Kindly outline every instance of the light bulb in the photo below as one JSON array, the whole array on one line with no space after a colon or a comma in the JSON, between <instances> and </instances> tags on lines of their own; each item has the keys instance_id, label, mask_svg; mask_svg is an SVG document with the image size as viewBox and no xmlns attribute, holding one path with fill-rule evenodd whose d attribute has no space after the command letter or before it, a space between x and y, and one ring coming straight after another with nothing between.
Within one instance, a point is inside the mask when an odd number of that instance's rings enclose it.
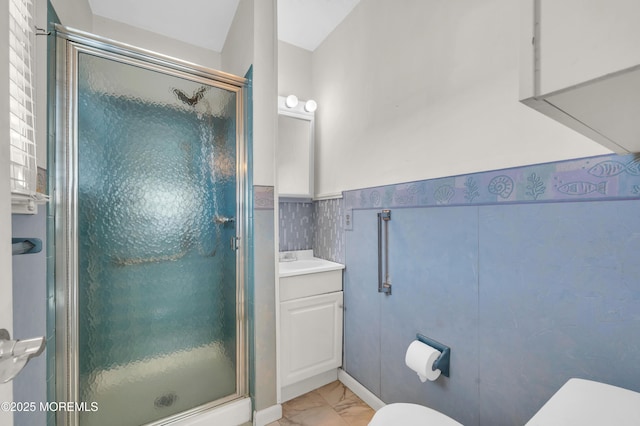
<instances>
[{"instance_id":1,"label":"light bulb","mask_svg":"<svg viewBox=\"0 0 640 426\"><path fill-rule=\"evenodd\" d=\"M315 111L317 109L317 105L316 101L312 100L309 100L305 103L304 110L311 113Z\"/></svg>"},{"instance_id":2,"label":"light bulb","mask_svg":"<svg viewBox=\"0 0 640 426\"><path fill-rule=\"evenodd\" d=\"M297 106L298 104L298 100L297 96L293 95L288 95L290 96L287 96L285 103L288 108L293 108Z\"/></svg>"}]
</instances>

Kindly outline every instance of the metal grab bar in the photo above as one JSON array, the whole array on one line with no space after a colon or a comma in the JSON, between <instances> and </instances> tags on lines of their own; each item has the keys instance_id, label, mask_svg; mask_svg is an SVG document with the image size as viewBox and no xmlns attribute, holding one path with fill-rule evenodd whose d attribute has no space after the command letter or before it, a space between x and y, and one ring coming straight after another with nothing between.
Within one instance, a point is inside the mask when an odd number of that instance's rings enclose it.
<instances>
[{"instance_id":1,"label":"metal grab bar","mask_svg":"<svg viewBox=\"0 0 640 426\"><path fill-rule=\"evenodd\" d=\"M377 214L378 218L378 291L386 294L387 295L391 295L391 286L389 273L388 240L388 223L391 219L391 210L381 210L383 211ZM384 220L385 227L384 244L383 244L382 231L382 224ZM384 245L384 275L383 272L383 246Z\"/></svg>"}]
</instances>

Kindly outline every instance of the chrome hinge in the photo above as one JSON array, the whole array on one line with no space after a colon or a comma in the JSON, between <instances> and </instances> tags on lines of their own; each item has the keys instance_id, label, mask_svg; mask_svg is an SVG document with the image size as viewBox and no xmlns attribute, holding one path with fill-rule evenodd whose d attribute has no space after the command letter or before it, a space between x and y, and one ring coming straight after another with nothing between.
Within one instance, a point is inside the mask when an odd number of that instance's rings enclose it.
<instances>
[{"instance_id":1,"label":"chrome hinge","mask_svg":"<svg viewBox=\"0 0 640 426\"><path fill-rule=\"evenodd\" d=\"M238 250L240 245L239 241L241 240L239 239L241 238L233 236L235 237L231 237L230 242L230 249L233 250Z\"/></svg>"}]
</instances>

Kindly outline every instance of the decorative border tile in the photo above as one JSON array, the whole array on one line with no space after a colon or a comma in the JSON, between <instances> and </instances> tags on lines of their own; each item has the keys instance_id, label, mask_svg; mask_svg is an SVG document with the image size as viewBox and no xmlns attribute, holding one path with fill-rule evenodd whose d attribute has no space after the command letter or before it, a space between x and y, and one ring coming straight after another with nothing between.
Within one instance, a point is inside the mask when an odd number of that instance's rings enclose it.
<instances>
[{"instance_id":1,"label":"decorative border tile","mask_svg":"<svg viewBox=\"0 0 640 426\"><path fill-rule=\"evenodd\" d=\"M274 186L260 186L256 185L254 188L254 210L274 210Z\"/></svg>"},{"instance_id":2,"label":"decorative border tile","mask_svg":"<svg viewBox=\"0 0 640 426\"><path fill-rule=\"evenodd\" d=\"M632 154L620 156L616 154L526 166L384 186L353 190L344 192L345 208L346 213L354 209L471 205L605 200L640 198L640 158Z\"/></svg>"}]
</instances>

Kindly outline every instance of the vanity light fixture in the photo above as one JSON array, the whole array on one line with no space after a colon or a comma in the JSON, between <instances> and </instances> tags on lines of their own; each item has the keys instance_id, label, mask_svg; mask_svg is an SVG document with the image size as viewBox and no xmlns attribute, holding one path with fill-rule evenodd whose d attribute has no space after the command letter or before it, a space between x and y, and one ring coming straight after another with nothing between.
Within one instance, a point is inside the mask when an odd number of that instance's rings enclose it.
<instances>
[{"instance_id":1,"label":"vanity light fixture","mask_svg":"<svg viewBox=\"0 0 640 426\"><path fill-rule=\"evenodd\" d=\"M312 100L309 100L305 103L304 110L311 113L316 111L317 107L317 105L316 101Z\"/></svg>"},{"instance_id":2,"label":"vanity light fixture","mask_svg":"<svg viewBox=\"0 0 640 426\"><path fill-rule=\"evenodd\" d=\"M288 108L293 108L297 106L298 104L298 100L297 96L293 95L288 95L290 96L287 96L285 103Z\"/></svg>"}]
</instances>

